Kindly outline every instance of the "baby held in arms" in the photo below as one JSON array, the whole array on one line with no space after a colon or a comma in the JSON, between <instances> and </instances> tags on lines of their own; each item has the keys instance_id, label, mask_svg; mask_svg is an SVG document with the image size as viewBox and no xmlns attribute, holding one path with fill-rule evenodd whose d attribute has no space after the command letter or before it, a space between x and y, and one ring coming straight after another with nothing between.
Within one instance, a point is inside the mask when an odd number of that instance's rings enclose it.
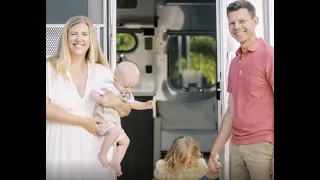
<instances>
[{"instance_id":1,"label":"baby held in arms","mask_svg":"<svg viewBox=\"0 0 320 180\"><path fill-rule=\"evenodd\" d=\"M103 95L106 91L99 90L102 88L106 88L117 96L121 97L123 101L130 103L131 108L136 110L140 110L153 109L154 105L152 100L145 102L136 101L132 93L133 89L139 82L140 77L140 73L139 69L135 63L129 61L125 61L118 64L115 70L114 77L114 81L106 83L102 85L100 89L94 90L90 93L90 98L96 102L93 115L95 118L103 120L104 123L100 124L99 123L100 135L105 137L98 155L98 158L102 165L102 166L107 167L111 166L115 169L117 176L122 175L121 166L120 164L125 154L130 142L129 138L124 131L121 126L121 121L120 116L116 110L112 108L105 108L100 105L104 103ZM109 148L117 141L117 147L112 159L110 163L108 160L107 155Z\"/></svg>"}]
</instances>

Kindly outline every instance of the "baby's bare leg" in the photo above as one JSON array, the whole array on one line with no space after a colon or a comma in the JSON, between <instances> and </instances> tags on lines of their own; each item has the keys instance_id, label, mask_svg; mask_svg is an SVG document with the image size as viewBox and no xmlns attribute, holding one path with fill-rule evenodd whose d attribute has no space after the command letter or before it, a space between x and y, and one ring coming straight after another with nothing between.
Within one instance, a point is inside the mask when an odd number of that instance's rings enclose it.
<instances>
[{"instance_id":1,"label":"baby's bare leg","mask_svg":"<svg viewBox=\"0 0 320 180\"><path fill-rule=\"evenodd\" d=\"M109 150L111 146L112 146L119 136L119 130L115 128L111 129L104 135L105 137L100 149L100 151L98 155L98 158L103 167L109 167L109 164L107 156Z\"/></svg>"},{"instance_id":2,"label":"baby's bare leg","mask_svg":"<svg viewBox=\"0 0 320 180\"><path fill-rule=\"evenodd\" d=\"M124 135L118 142L118 145L114 154L113 158L110 163L111 166L115 169L117 176L121 176L122 175L121 166L121 162L124 157L125 154L130 143L130 138L129 140L128 136Z\"/></svg>"}]
</instances>

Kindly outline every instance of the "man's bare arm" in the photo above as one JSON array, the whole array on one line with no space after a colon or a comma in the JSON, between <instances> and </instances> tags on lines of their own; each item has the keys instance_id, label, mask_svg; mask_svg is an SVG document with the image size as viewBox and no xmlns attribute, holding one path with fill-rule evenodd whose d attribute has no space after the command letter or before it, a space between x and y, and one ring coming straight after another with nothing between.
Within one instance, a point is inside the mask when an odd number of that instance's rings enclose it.
<instances>
[{"instance_id":1,"label":"man's bare arm","mask_svg":"<svg viewBox=\"0 0 320 180\"><path fill-rule=\"evenodd\" d=\"M229 139L231 135L232 126L232 122L234 109L234 101L233 96L230 92L228 102L228 107L226 112L223 118L221 128L216 139L212 148L211 153L219 153Z\"/></svg>"}]
</instances>

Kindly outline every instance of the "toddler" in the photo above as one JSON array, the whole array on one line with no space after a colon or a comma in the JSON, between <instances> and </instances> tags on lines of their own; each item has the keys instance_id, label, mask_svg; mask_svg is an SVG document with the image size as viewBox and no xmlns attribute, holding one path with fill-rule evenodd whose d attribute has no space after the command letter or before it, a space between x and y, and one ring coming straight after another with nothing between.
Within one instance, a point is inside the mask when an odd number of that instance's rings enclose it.
<instances>
[{"instance_id":1,"label":"toddler","mask_svg":"<svg viewBox=\"0 0 320 180\"><path fill-rule=\"evenodd\" d=\"M160 160L156 162L156 168L154 171L154 176L155 176L154 180L198 180L204 176L210 179L217 179L219 176L219 172L211 172L208 167L205 161L202 157L198 143L191 137L187 136L181 136L173 141L173 143L164 160Z\"/></svg>"}]
</instances>

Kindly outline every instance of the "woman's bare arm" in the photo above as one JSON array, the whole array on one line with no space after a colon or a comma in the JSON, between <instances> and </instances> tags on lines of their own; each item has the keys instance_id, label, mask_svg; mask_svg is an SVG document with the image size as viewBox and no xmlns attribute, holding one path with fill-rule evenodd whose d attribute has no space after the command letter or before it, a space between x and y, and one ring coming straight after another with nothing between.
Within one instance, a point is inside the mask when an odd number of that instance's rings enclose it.
<instances>
[{"instance_id":1,"label":"woman's bare arm","mask_svg":"<svg viewBox=\"0 0 320 180\"><path fill-rule=\"evenodd\" d=\"M131 107L129 103L121 101L120 101L118 105L114 107L115 111L116 109L118 113L119 113L120 117L124 117L129 115L131 111Z\"/></svg>"},{"instance_id":2,"label":"woman's bare arm","mask_svg":"<svg viewBox=\"0 0 320 180\"><path fill-rule=\"evenodd\" d=\"M78 116L72 114L52 104L51 103L49 99L47 97L46 102L46 119L48 119L55 122L65 124L80 126L82 126L84 119Z\"/></svg>"},{"instance_id":3,"label":"woman's bare arm","mask_svg":"<svg viewBox=\"0 0 320 180\"><path fill-rule=\"evenodd\" d=\"M120 117L124 117L129 115L131 111L131 105L127 102L122 101L121 98L118 97L113 93L107 89L105 88L101 89L106 92L106 93L102 96L108 100L103 102L105 103L101 104L103 107L112 108L113 108L119 113Z\"/></svg>"},{"instance_id":4,"label":"woman's bare arm","mask_svg":"<svg viewBox=\"0 0 320 180\"><path fill-rule=\"evenodd\" d=\"M90 118L84 118L70 113L62 109L57 106L53 105L47 97L46 102L46 119L57 123L66 124L72 125L79 126L85 129L91 133L95 135L98 135L98 131L99 129L97 123L99 123L101 121L96 119Z\"/></svg>"}]
</instances>

